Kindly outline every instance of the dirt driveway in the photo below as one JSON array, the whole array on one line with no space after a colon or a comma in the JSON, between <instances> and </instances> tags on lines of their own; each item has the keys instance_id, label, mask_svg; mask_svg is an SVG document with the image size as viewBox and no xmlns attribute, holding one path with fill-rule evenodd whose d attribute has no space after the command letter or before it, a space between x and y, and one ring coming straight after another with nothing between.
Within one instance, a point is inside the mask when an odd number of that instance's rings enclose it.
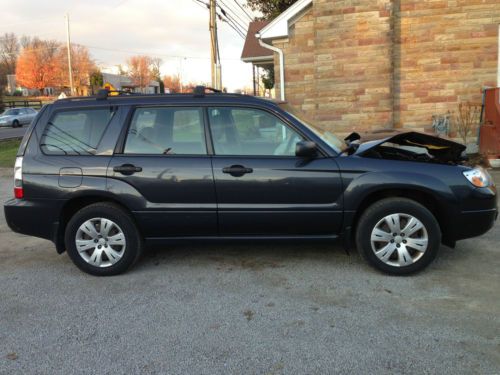
<instances>
[{"instance_id":1,"label":"dirt driveway","mask_svg":"<svg viewBox=\"0 0 500 375\"><path fill-rule=\"evenodd\" d=\"M389 277L372 270L355 254L348 255L339 247L322 244L266 245L245 244L187 245L149 251L130 273L112 278L95 278L79 272L65 254L59 256L50 242L12 233L5 224L3 209L0 218L0 374L23 373L66 374L71 373L266 374L387 373L492 374L500 372L500 224L483 237L460 242L455 250L443 246L437 261L423 273L412 277ZM3 172L0 182L1 202L11 195L12 179Z\"/></svg>"}]
</instances>

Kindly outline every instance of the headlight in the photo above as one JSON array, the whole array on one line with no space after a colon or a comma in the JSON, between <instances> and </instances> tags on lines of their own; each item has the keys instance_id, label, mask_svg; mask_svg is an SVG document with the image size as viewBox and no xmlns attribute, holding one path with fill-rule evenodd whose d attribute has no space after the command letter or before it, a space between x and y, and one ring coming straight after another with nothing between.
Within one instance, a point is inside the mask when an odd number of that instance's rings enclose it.
<instances>
[{"instance_id":1,"label":"headlight","mask_svg":"<svg viewBox=\"0 0 500 375\"><path fill-rule=\"evenodd\" d=\"M463 172L464 175L470 183L476 187L486 187L490 186L492 181L491 177L488 172L481 167L474 167L476 168L466 171Z\"/></svg>"}]
</instances>

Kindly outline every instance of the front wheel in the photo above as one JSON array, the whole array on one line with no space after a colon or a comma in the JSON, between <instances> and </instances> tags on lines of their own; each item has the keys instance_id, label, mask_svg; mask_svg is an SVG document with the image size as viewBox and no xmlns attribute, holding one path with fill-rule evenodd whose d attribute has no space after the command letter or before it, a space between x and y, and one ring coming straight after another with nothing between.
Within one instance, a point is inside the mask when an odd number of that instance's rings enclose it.
<instances>
[{"instance_id":1,"label":"front wheel","mask_svg":"<svg viewBox=\"0 0 500 375\"><path fill-rule=\"evenodd\" d=\"M388 274L405 275L420 271L430 264L437 254L441 241L441 230L435 217L427 208L415 201L404 198L387 198L379 201L370 206L361 216L357 226L356 237L357 247L361 254L372 266Z\"/></svg>"},{"instance_id":2,"label":"front wheel","mask_svg":"<svg viewBox=\"0 0 500 375\"><path fill-rule=\"evenodd\" d=\"M116 275L124 272L130 268L140 256L142 249L142 239L132 218L127 212L117 205L110 203L96 203L83 208L70 219L65 232L65 243L68 254L76 266L86 273L98 276L107 276Z\"/></svg>"}]
</instances>

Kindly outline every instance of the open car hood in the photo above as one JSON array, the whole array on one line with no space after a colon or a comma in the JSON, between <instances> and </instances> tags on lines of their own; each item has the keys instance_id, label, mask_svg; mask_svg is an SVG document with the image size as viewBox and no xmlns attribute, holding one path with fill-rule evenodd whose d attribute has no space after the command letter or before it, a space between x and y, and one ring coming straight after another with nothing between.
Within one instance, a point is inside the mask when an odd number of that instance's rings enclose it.
<instances>
[{"instance_id":1,"label":"open car hood","mask_svg":"<svg viewBox=\"0 0 500 375\"><path fill-rule=\"evenodd\" d=\"M426 161L457 164L465 160L462 155L466 148L464 145L443 138L439 138L434 136L416 132L406 132L382 139L361 143L353 155L375 157L385 159ZM428 155L425 155L417 151L419 149L423 151L426 150ZM429 160L425 160L426 156Z\"/></svg>"}]
</instances>

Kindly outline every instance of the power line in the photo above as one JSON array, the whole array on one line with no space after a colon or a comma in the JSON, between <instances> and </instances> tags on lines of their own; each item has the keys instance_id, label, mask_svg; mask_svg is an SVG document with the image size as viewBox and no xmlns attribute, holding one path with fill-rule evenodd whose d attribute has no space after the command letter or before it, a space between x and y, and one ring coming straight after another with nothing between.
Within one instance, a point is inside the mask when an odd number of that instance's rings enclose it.
<instances>
[{"instance_id":1,"label":"power line","mask_svg":"<svg viewBox=\"0 0 500 375\"><path fill-rule=\"evenodd\" d=\"M231 11L232 17L239 20L240 23L241 21L244 26L248 25L248 21L245 20L241 17L239 15L236 11L228 6L224 1L220 0L219 0L221 4L223 4L230 13ZM225 10L221 7L219 8L223 11ZM241 27L241 24L240 25Z\"/></svg>"},{"instance_id":2,"label":"power line","mask_svg":"<svg viewBox=\"0 0 500 375\"><path fill-rule=\"evenodd\" d=\"M218 14L222 21L223 21L229 24L241 37L245 39L246 29L248 27L242 25L236 20L227 12L222 8L220 8L220 13Z\"/></svg>"},{"instance_id":3,"label":"power line","mask_svg":"<svg viewBox=\"0 0 500 375\"><path fill-rule=\"evenodd\" d=\"M170 58L174 58L179 59L179 58L194 59L209 59L209 57L193 56L168 55L166 54L157 53L153 53L146 51L138 51L118 49L101 47L86 45L80 44L76 44L90 49L94 49L108 51L125 53L130 54L138 54L138 55L142 54L147 55L149 54L154 55L160 57ZM225 59L228 60L240 61L239 59Z\"/></svg>"},{"instance_id":4,"label":"power line","mask_svg":"<svg viewBox=\"0 0 500 375\"><path fill-rule=\"evenodd\" d=\"M40 23L45 23L54 22L54 20L53 16L49 17L48 17L35 20L25 21L17 23L11 24L6 24L8 25L2 24L1 26L5 28L9 28L13 26L23 25L27 24Z\"/></svg>"},{"instance_id":5,"label":"power line","mask_svg":"<svg viewBox=\"0 0 500 375\"><path fill-rule=\"evenodd\" d=\"M240 24L232 15L227 12L222 8L221 7L219 14L218 12L220 18L221 17L225 18L229 20L243 32L246 30L246 27Z\"/></svg>"},{"instance_id":6,"label":"power line","mask_svg":"<svg viewBox=\"0 0 500 375\"><path fill-rule=\"evenodd\" d=\"M54 30L46 32L44 32L40 34L37 33L35 37L40 37L40 36L44 37L48 35L51 36L49 35L61 34L61 31L59 30L54 29ZM14 34L16 39L19 40L23 39L21 38L26 36L24 35L20 37L16 34ZM3 40L7 40L11 38L7 37L0 37L0 41ZM8 33L10 32L5 32Z\"/></svg>"},{"instance_id":7,"label":"power line","mask_svg":"<svg viewBox=\"0 0 500 375\"><path fill-rule=\"evenodd\" d=\"M160 57L175 59L195 59L203 60L210 59L209 57L195 56L168 55L166 54L158 53L147 51L143 51L127 50L110 48L100 47L82 44L73 42L71 46L76 46L85 47L89 49L96 50L100 50L114 52L118 52L133 55L152 55ZM58 45L57 46L34 48L21 48L20 53L25 52L30 52L46 50L57 50L62 46ZM228 61L232 61L239 62L240 59L225 58L220 60ZM17 55L17 53L2 53L5 55ZM63 44L62 42L59 43Z\"/></svg>"},{"instance_id":8,"label":"power line","mask_svg":"<svg viewBox=\"0 0 500 375\"><path fill-rule=\"evenodd\" d=\"M245 39L245 35L234 23L231 19L223 17L219 14L218 15L222 21L227 23L238 35L244 39Z\"/></svg>"},{"instance_id":9,"label":"power line","mask_svg":"<svg viewBox=\"0 0 500 375\"><path fill-rule=\"evenodd\" d=\"M224 9L219 6L218 6L221 11L223 11L222 15L218 12L217 11L217 15L221 21L226 22L238 35L244 39L245 39L245 34L241 29L245 30L245 28L238 24L234 22L234 21L227 13ZM202 6L204 6L210 9L210 5L201 0L192 0L196 3Z\"/></svg>"},{"instance_id":10,"label":"power line","mask_svg":"<svg viewBox=\"0 0 500 375\"><path fill-rule=\"evenodd\" d=\"M111 9L115 9L119 7L123 4L129 0L123 0L121 1L116 5L111 8Z\"/></svg>"},{"instance_id":11,"label":"power line","mask_svg":"<svg viewBox=\"0 0 500 375\"><path fill-rule=\"evenodd\" d=\"M30 49L22 48L20 52L19 53L15 52L7 53L1 53L4 55L17 55L23 52L30 52L46 50L55 50L60 48L60 46L54 46L52 47L45 47Z\"/></svg>"},{"instance_id":12,"label":"power line","mask_svg":"<svg viewBox=\"0 0 500 375\"><path fill-rule=\"evenodd\" d=\"M234 0L234 1L240 9L244 12L247 17L249 17L250 21L253 21L254 19L254 18L240 3L236 0Z\"/></svg>"},{"instance_id":13,"label":"power line","mask_svg":"<svg viewBox=\"0 0 500 375\"><path fill-rule=\"evenodd\" d=\"M192 0L194 3L200 6L204 9L209 9L209 4L206 3L200 0Z\"/></svg>"}]
</instances>

